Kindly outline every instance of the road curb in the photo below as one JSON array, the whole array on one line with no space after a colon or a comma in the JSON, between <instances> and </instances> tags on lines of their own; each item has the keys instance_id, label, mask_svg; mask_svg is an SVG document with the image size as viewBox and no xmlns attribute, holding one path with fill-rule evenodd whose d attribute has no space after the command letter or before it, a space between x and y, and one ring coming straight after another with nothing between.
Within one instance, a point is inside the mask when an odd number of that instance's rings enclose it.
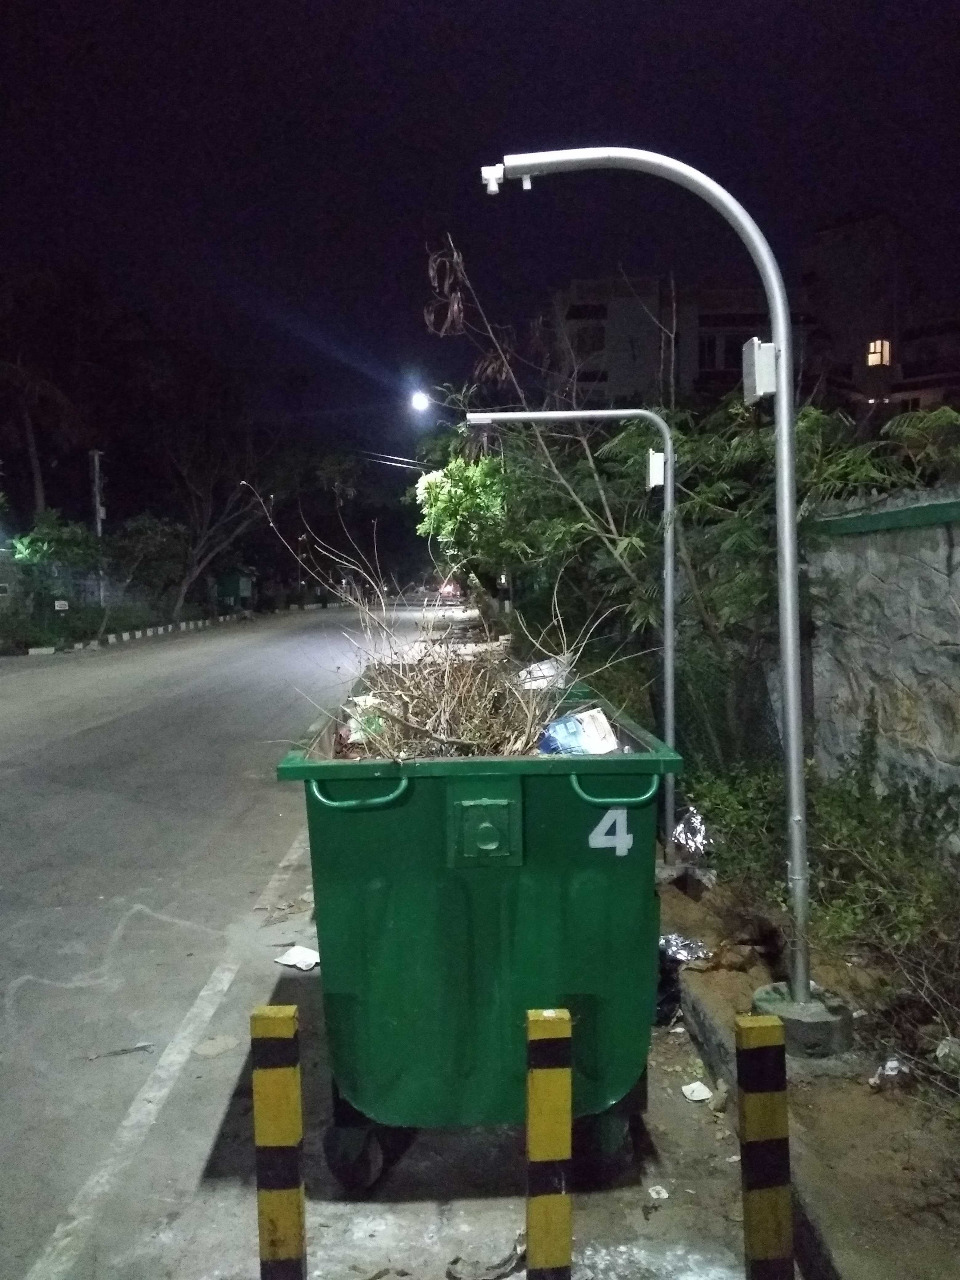
<instances>
[{"instance_id":1,"label":"road curb","mask_svg":"<svg viewBox=\"0 0 960 1280\"><path fill-rule=\"evenodd\" d=\"M104 648L120 644L131 643L138 640L195 631L230 622L235 622L240 615L221 615L215 618L153 626L131 631L109 633L100 640L74 642L71 648L59 650L52 646L38 646L28 648L26 656L43 656Z\"/></svg>"},{"instance_id":2,"label":"road curb","mask_svg":"<svg viewBox=\"0 0 960 1280\"><path fill-rule=\"evenodd\" d=\"M818 1159L791 1127L792 1194L796 1259L805 1280L856 1280L841 1270L823 1224L824 1215L817 1195L804 1176L804 1169ZM736 1053L732 1026L728 1028L718 1021L682 970L680 974L681 1009L688 1029L698 1043L703 1059L716 1079L724 1079L734 1094L736 1089Z\"/></svg>"},{"instance_id":3,"label":"road curb","mask_svg":"<svg viewBox=\"0 0 960 1280\"><path fill-rule=\"evenodd\" d=\"M37 646L28 648L27 654L18 656L48 656L87 650L96 650L143 639L198 631L247 618L251 620L262 620L255 615L229 614L206 619L167 624L128 631L107 634L100 640L73 643L72 647L61 649L51 646ZM310 603L305 605L302 611L311 611L321 608L320 603ZM266 614L261 617L280 616L278 611L273 614ZM298 610L290 609L287 614L295 614Z\"/></svg>"}]
</instances>

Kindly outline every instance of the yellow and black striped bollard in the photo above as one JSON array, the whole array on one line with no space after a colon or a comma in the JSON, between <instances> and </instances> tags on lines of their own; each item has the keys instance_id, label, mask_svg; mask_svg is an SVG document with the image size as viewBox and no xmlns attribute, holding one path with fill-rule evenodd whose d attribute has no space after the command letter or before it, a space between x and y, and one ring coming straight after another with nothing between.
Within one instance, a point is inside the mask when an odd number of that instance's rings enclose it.
<instances>
[{"instance_id":1,"label":"yellow and black striped bollard","mask_svg":"<svg viewBox=\"0 0 960 1280\"><path fill-rule=\"evenodd\" d=\"M572 1061L571 1022L568 1010L530 1010L527 1015L528 1068L527 1077L527 1170L526 1239L528 1280L570 1280L572 1245L572 1220L570 1186L572 1147Z\"/></svg>"},{"instance_id":2,"label":"yellow and black striped bollard","mask_svg":"<svg viewBox=\"0 0 960 1280\"><path fill-rule=\"evenodd\" d=\"M744 1016L736 1017L736 1048L746 1280L793 1280L794 1274L788 1107L784 1031L782 1021L774 1016Z\"/></svg>"},{"instance_id":3,"label":"yellow and black striped bollard","mask_svg":"<svg viewBox=\"0 0 960 1280\"><path fill-rule=\"evenodd\" d=\"M302 1147L303 1133L297 1005L267 1005L256 1008L251 1016L253 1107L261 1280L306 1280L306 1252Z\"/></svg>"}]
</instances>

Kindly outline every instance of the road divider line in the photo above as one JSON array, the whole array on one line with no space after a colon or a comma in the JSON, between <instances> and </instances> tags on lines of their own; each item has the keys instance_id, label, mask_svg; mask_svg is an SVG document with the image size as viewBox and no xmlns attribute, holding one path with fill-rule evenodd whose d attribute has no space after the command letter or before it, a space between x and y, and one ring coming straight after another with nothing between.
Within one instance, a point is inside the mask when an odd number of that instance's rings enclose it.
<instances>
[{"instance_id":1,"label":"road divider line","mask_svg":"<svg viewBox=\"0 0 960 1280\"><path fill-rule=\"evenodd\" d=\"M81 1187L24 1280L67 1280L80 1258L97 1221L98 1210L146 1139L192 1053L224 999L243 963L239 948L224 958L215 968L160 1057L154 1069L137 1094L112 1139L105 1159ZM306 831L300 833L282 859L260 896L253 910L269 908L277 903L279 891L295 867L305 859L308 846Z\"/></svg>"}]
</instances>

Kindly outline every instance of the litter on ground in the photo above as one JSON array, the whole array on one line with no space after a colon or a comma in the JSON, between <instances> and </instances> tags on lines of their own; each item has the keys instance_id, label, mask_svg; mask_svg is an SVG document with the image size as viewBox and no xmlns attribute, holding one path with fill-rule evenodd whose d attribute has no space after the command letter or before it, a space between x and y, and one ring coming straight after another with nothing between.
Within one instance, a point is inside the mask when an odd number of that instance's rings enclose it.
<instances>
[{"instance_id":1,"label":"litter on ground","mask_svg":"<svg viewBox=\"0 0 960 1280\"><path fill-rule=\"evenodd\" d=\"M709 1101L713 1096L713 1092L702 1081L696 1081L682 1086L682 1093L688 1100L696 1102L705 1101Z\"/></svg>"},{"instance_id":2,"label":"litter on ground","mask_svg":"<svg viewBox=\"0 0 960 1280\"><path fill-rule=\"evenodd\" d=\"M275 958L275 963L305 971L309 971L319 965L320 961L319 953L315 950L298 944L291 947L282 955Z\"/></svg>"},{"instance_id":3,"label":"litter on ground","mask_svg":"<svg viewBox=\"0 0 960 1280\"><path fill-rule=\"evenodd\" d=\"M105 1058L124 1056L129 1054L141 1052L149 1053L153 1051L154 1045L152 1042L139 1042L132 1046L124 1047L99 1053L94 1053L87 1056L89 1061Z\"/></svg>"}]
</instances>

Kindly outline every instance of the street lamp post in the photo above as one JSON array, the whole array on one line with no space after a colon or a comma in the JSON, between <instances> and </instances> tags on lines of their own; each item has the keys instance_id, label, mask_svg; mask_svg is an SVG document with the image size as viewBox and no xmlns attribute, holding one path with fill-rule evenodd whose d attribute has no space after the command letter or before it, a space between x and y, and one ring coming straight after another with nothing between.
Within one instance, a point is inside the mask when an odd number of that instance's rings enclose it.
<instances>
[{"instance_id":1,"label":"street lamp post","mask_svg":"<svg viewBox=\"0 0 960 1280\"><path fill-rule=\"evenodd\" d=\"M626 169L664 178L700 196L730 224L742 240L760 274L769 306L774 360L773 383L775 430L776 504L779 620L783 709L782 724L787 796L788 877L796 938L791 961L791 996L800 1005L812 1002L809 967L808 922L809 898L802 722L796 496L792 337L788 300L779 266L758 225L738 201L710 177L673 158L633 148L597 147L504 156L503 162L480 170L487 192L496 195L504 179L519 179L528 190L533 176L605 168Z\"/></svg>"},{"instance_id":2,"label":"street lamp post","mask_svg":"<svg viewBox=\"0 0 960 1280\"><path fill-rule=\"evenodd\" d=\"M621 422L640 419L653 425L662 437L664 449L664 570L663 633L663 673L664 701L663 705L664 741L671 749L675 748L675 524L675 455L671 430L660 415L645 409L623 410L525 411L467 412L467 423L473 425L490 425L501 422L566 422L574 420ZM664 815L665 855L668 862L673 859L675 819L675 779L672 773L664 777Z\"/></svg>"}]
</instances>

